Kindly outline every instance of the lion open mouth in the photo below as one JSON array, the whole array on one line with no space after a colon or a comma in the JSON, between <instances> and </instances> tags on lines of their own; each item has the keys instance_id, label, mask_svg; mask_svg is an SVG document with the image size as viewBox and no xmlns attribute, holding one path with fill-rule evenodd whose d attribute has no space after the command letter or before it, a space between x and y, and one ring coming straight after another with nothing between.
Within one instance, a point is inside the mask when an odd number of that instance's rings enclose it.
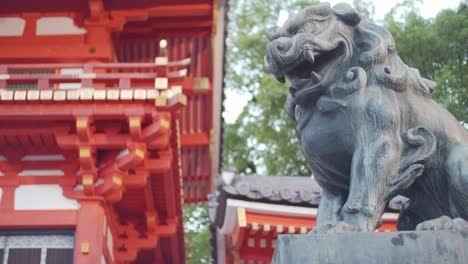
<instances>
[{"instance_id":1,"label":"lion open mouth","mask_svg":"<svg viewBox=\"0 0 468 264\"><path fill-rule=\"evenodd\" d=\"M340 41L332 43L320 40L315 36L308 34L302 34L302 36L291 38L281 38L270 43L267 48L267 53L265 59L265 64L268 70L274 74L279 81L284 82L285 76L291 84L290 92L297 104L304 105L318 98L326 89L336 77L340 65L344 62L346 55L345 45Z\"/></svg>"},{"instance_id":2,"label":"lion open mouth","mask_svg":"<svg viewBox=\"0 0 468 264\"><path fill-rule=\"evenodd\" d=\"M290 91L292 96L294 97L297 104L304 105L305 103L315 99L326 91L326 90L335 79L339 67L343 62L344 53L343 49L339 47L329 51L313 51L310 49L304 49L304 61L295 67L291 69L285 74L291 85Z\"/></svg>"}]
</instances>

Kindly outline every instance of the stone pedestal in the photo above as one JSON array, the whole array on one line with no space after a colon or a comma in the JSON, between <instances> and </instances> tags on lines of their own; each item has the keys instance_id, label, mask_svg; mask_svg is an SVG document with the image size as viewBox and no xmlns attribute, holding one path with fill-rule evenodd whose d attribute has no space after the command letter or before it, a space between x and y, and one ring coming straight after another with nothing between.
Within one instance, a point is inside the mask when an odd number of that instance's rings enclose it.
<instances>
[{"instance_id":1,"label":"stone pedestal","mask_svg":"<svg viewBox=\"0 0 468 264\"><path fill-rule=\"evenodd\" d=\"M377 233L359 233L319 235L283 235L279 236L273 258L272 264L339 264L343 263L372 264L424 264L435 263L468 264L468 229L458 231L420 231Z\"/></svg>"}]
</instances>

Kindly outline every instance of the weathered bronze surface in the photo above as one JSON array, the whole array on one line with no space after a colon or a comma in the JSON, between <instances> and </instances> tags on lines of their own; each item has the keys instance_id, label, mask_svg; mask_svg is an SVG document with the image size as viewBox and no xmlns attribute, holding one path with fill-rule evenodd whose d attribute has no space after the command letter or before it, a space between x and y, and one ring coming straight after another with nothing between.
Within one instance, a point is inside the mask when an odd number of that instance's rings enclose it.
<instances>
[{"instance_id":1,"label":"weathered bronze surface","mask_svg":"<svg viewBox=\"0 0 468 264\"><path fill-rule=\"evenodd\" d=\"M468 264L468 230L439 230L437 231L414 231L371 233L363 232L359 233L316 235L282 235L278 238L272 264L391 264L439 264L443 263L458 264Z\"/></svg>"},{"instance_id":2,"label":"weathered bronze surface","mask_svg":"<svg viewBox=\"0 0 468 264\"><path fill-rule=\"evenodd\" d=\"M384 209L390 200L397 195L402 194L410 199L400 215L397 226L402 230L444 228L461 229L466 223L461 219L468 219L468 133L448 111L431 99L431 93L436 87L435 83L420 76L417 70L406 65L398 56L392 36L383 27L362 22L355 10L347 4L339 4L331 8L327 2L304 9L290 19L281 27L272 28L267 34L271 41L266 48L265 67L281 81L287 78L291 85L290 92L286 105L289 115L298 122L297 131L306 158L316 180L323 189L315 233L330 233L356 231L373 231L379 226Z\"/></svg>"}]
</instances>

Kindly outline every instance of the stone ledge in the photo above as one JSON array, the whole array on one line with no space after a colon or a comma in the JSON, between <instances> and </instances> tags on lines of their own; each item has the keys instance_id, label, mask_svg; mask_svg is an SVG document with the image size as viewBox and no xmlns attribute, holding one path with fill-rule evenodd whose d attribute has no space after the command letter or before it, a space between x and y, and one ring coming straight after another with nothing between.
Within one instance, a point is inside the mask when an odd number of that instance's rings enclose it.
<instances>
[{"instance_id":1,"label":"stone ledge","mask_svg":"<svg viewBox=\"0 0 468 264\"><path fill-rule=\"evenodd\" d=\"M338 264L342 263L389 264L406 264L450 263L457 264L468 263L468 229L453 231L419 231L376 233L359 233L319 235L280 235L278 239L272 262L272 264L300 264L304 263L311 264Z\"/></svg>"}]
</instances>

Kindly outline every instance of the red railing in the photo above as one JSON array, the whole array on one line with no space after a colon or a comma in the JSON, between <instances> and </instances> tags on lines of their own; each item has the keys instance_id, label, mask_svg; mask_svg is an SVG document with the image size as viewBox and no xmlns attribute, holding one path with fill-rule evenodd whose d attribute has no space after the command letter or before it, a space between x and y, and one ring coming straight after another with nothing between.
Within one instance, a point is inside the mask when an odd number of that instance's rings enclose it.
<instances>
[{"instance_id":1,"label":"red railing","mask_svg":"<svg viewBox=\"0 0 468 264\"><path fill-rule=\"evenodd\" d=\"M165 57L159 57L155 59L155 63L91 63L81 64L77 63L57 64L18 64L0 65L0 89L17 88L33 88L44 89L57 88L61 84L71 83L80 84L80 88L88 88L92 87L101 88L120 88L124 89L142 87L146 87L166 89L168 80L181 81L186 77L187 73L186 67L190 64L190 59L186 59L169 63ZM74 70L74 73L67 73L67 71ZM158 88L158 77L160 86Z\"/></svg>"}]
</instances>

